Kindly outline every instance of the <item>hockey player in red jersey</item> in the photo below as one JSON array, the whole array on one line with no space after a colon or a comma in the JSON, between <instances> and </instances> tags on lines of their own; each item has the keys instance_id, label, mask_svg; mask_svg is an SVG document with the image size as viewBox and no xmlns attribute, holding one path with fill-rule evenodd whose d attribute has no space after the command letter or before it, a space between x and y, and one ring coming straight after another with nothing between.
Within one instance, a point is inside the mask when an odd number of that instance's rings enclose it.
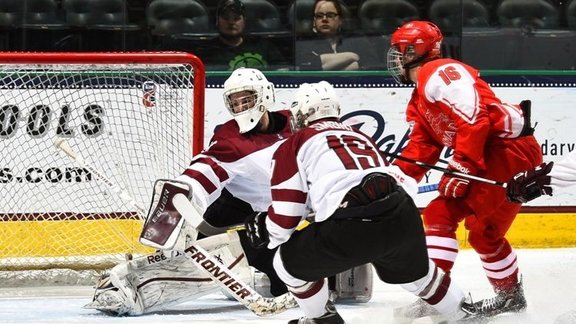
<instances>
[{"instance_id":1,"label":"hockey player in red jersey","mask_svg":"<svg viewBox=\"0 0 576 324\"><path fill-rule=\"evenodd\" d=\"M534 137L529 118L530 101L524 101L518 105L503 103L486 82L481 79L478 70L457 60L441 57L442 32L433 23L425 21L412 21L398 28L391 36L391 47L388 53L388 69L397 81L404 84L416 84L406 110L406 118L411 128L410 139L401 156L429 164L436 164L443 148L449 148L454 152L448 168L459 172L505 182L520 171L536 167L542 162L541 148ZM519 275L517 255L505 236L520 208L520 204L507 201L505 189L461 178L445 173L439 183L439 195L423 210L423 215L429 256L446 272L450 273L458 253L458 243L456 239L456 230L462 220L469 232L467 240L479 256L486 275L496 293L495 297L477 305L480 309L494 314L523 311L527 305ZM428 170L401 160L395 160L396 164L408 175L420 181Z\"/></svg>"},{"instance_id":2,"label":"hockey player in red jersey","mask_svg":"<svg viewBox=\"0 0 576 324\"><path fill-rule=\"evenodd\" d=\"M280 146L274 154L271 188L273 202L266 218L258 217L247 222L248 235L255 246L266 246L270 249L278 249L274 259L274 266L279 276L286 284L306 316L288 323L345 323L328 298L328 290L325 278L349 268L369 262L373 265L380 279L385 282L397 284L429 303L450 321L477 316L474 305L464 302L465 294L427 256L424 232L419 211L412 198L416 193L416 182L397 167L387 164L370 138L358 130L339 122L340 103L332 86L325 81L311 84L302 84L297 92L291 108L294 128L297 132ZM309 211L315 212L314 223L297 232L296 227Z\"/></svg>"}]
</instances>

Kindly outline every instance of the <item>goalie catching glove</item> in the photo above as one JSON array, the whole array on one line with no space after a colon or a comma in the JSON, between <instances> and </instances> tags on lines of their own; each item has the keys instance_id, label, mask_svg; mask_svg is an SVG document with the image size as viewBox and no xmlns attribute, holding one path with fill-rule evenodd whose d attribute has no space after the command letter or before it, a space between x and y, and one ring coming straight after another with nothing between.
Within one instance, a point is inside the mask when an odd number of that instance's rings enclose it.
<instances>
[{"instance_id":1,"label":"goalie catching glove","mask_svg":"<svg viewBox=\"0 0 576 324\"><path fill-rule=\"evenodd\" d=\"M550 185L551 179L548 174L551 172L554 162L550 162L548 163L543 163L534 169L521 172L515 175L507 184L507 196L510 202L525 203L539 197L544 194L552 196L552 188Z\"/></svg>"},{"instance_id":2,"label":"goalie catching glove","mask_svg":"<svg viewBox=\"0 0 576 324\"><path fill-rule=\"evenodd\" d=\"M441 196L453 198L458 198L465 197L467 193L470 180L459 177L456 175L445 173L441 178L439 183L438 190ZM459 158L456 153L453 158L449 163L448 170L462 173L471 175L476 174L476 168L470 163L465 160L466 159Z\"/></svg>"},{"instance_id":3,"label":"goalie catching glove","mask_svg":"<svg viewBox=\"0 0 576 324\"><path fill-rule=\"evenodd\" d=\"M250 245L254 248L257 249L265 248L269 242L269 235L266 226L265 219L266 221L267 212L254 212L246 218L245 222L246 232Z\"/></svg>"}]
</instances>

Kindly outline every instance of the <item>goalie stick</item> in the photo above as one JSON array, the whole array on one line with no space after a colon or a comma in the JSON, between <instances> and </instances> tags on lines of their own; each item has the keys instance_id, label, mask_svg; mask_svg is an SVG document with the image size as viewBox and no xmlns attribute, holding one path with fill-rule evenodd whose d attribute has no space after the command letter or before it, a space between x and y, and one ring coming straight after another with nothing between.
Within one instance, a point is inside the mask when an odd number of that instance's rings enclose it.
<instances>
[{"instance_id":1,"label":"goalie stick","mask_svg":"<svg viewBox=\"0 0 576 324\"><path fill-rule=\"evenodd\" d=\"M269 298L263 297L248 285L239 280L237 275L226 267L221 265L220 263L199 245L192 245L185 250L186 255L201 269L202 269L219 285L227 291L237 300L258 316L265 316L275 314L297 306L296 302L292 296L288 293L282 295L277 297ZM184 219L192 225L199 225L203 219L196 209L184 194L176 194L173 199L174 206Z\"/></svg>"},{"instance_id":2,"label":"goalie stick","mask_svg":"<svg viewBox=\"0 0 576 324\"><path fill-rule=\"evenodd\" d=\"M86 169L99 180L108 186L111 191L118 196L127 204L131 207L137 208L138 212L138 216L143 220L145 219L144 215L146 214L145 209L136 202L127 192L123 190L117 185L110 180L91 164L85 160L82 156L72 149L72 147L62 138L56 138L54 141L54 145L65 153L81 167Z\"/></svg>"},{"instance_id":3,"label":"goalie stick","mask_svg":"<svg viewBox=\"0 0 576 324\"><path fill-rule=\"evenodd\" d=\"M380 152L385 156L400 160L417 165L422 167L439 171L448 174L471 180L472 180L498 186L505 188L507 187L507 183L501 182L472 175L452 170L434 165L429 164L408 158L398 155L381 151Z\"/></svg>"},{"instance_id":4,"label":"goalie stick","mask_svg":"<svg viewBox=\"0 0 576 324\"><path fill-rule=\"evenodd\" d=\"M251 311L258 316L265 316L279 313L297 306L297 304L293 297L288 293L274 298L265 298L245 283L233 272L221 263L203 248L197 244L192 244L185 251L186 256L203 271L215 282L237 300ZM136 209L141 219L146 219L146 214L145 209L138 205L134 199L130 194L123 190L92 165L86 161L62 138L57 138L54 142L55 146L60 149L80 166L87 169L94 175L96 179L107 185L112 192L116 194L128 204ZM176 208L191 225L198 225L203 219L196 210L187 197L181 194L177 194L173 199Z\"/></svg>"}]
</instances>

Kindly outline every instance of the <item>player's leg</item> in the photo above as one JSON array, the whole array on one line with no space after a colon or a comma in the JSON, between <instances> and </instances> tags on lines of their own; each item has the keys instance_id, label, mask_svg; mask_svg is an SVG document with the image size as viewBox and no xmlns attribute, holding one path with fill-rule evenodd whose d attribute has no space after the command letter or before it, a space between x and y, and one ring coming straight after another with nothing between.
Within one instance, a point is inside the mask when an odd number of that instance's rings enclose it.
<instances>
[{"instance_id":1,"label":"player's leg","mask_svg":"<svg viewBox=\"0 0 576 324\"><path fill-rule=\"evenodd\" d=\"M458 223L463 219L463 215L472 213L472 211L464 204L457 200L438 197L430 202L428 206L424 209L423 216L425 232L427 253L428 257L445 273L449 275L458 254L459 247L456 237L456 231L458 227ZM411 304L396 308L394 311L396 318L406 321L420 317L438 315L436 309L419 297Z\"/></svg>"},{"instance_id":2,"label":"player's leg","mask_svg":"<svg viewBox=\"0 0 576 324\"><path fill-rule=\"evenodd\" d=\"M518 266L517 255L505 236L520 209L521 204L507 202L505 190L501 188L486 188L473 191L470 204L478 217L467 219L466 224L470 232L468 239L471 245L479 255L487 277L497 296L477 305L483 310L495 314L505 312L519 312L525 310L527 306L522 283L519 276L520 271ZM503 140L492 148L486 157L487 172L486 177L505 180L517 173L524 170L533 168L542 162L541 148L533 136L525 136L511 140ZM485 201L489 201L493 204L486 206ZM478 199L472 199L476 196L482 196Z\"/></svg>"},{"instance_id":3,"label":"player's leg","mask_svg":"<svg viewBox=\"0 0 576 324\"><path fill-rule=\"evenodd\" d=\"M311 270L321 263L326 267L325 259L321 256L316 255L314 251L304 251L301 247L309 246L312 235L298 235L302 233L295 233L291 239L280 247L277 251L274 258L274 267L277 274L283 281L305 315L305 317L289 321L288 323L320 323L343 324L344 321L335 308L329 292L328 281L321 273ZM327 271L326 276L339 271ZM287 263L292 270L287 269L286 265ZM301 266L303 261L305 264L304 268ZM307 272L310 276L301 274ZM303 231L311 231L308 228ZM309 257L303 256L304 253ZM300 269L295 272L296 268Z\"/></svg>"},{"instance_id":4,"label":"player's leg","mask_svg":"<svg viewBox=\"0 0 576 324\"><path fill-rule=\"evenodd\" d=\"M472 304L464 301L465 297L464 293L428 256L426 239L420 214L412 199L407 196L402 198L390 216L394 221L391 225L376 223L376 228L380 226L380 231L386 232L385 239L377 241L380 245L373 247L387 252L383 253L373 264L380 279L385 282L398 284L422 300L445 318L449 320L457 320L477 315ZM395 316L400 320L408 317L408 322L419 316L400 316L396 311Z\"/></svg>"},{"instance_id":5,"label":"player's leg","mask_svg":"<svg viewBox=\"0 0 576 324\"><path fill-rule=\"evenodd\" d=\"M522 282L519 276L519 270L517 256L514 250L508 241L504 236L508 229L511 225L519 208L518 204L503 204L495 213L485 218L480 222L468 227L470 230L468 238L469 243L479 255L484 271L496 294L495 297L488 299L483 302L478 302L477 306L484 312L494 315L506 312L520 312L525 310L527 306L527 302L524 293Z\"/></svg>"}]
</instances>

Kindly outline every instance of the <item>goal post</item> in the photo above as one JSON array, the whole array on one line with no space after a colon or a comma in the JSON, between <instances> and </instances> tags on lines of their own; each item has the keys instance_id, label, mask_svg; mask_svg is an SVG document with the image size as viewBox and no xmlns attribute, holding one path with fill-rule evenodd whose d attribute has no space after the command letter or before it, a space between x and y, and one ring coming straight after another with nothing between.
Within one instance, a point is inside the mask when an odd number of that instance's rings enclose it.
<instances>
[{"instance_id":1,"label":"goal post","mask_svg":"<svg viewBox=\"0 0 576 324\"><path fill-rule=\"evenodd\" d=\"M137 243L143 220L134 206L148 206L154 182L157 178L172 178L178 176L190 162L192 156L202 150L204 139L204 108L205 72L203 62L193 54L181 52L87 53L56 53L0 53L0 234L0 281L5 273L59 269L96 270L109 267L121 261L126 254L139 254L151 251ZM84 163L72 158L54 144L64 142L80 156ZM127 203L113 188L132 197L134 204ZM113 185L102 182L102 178L110 179Z\"/></svg>"}]
</instances>

